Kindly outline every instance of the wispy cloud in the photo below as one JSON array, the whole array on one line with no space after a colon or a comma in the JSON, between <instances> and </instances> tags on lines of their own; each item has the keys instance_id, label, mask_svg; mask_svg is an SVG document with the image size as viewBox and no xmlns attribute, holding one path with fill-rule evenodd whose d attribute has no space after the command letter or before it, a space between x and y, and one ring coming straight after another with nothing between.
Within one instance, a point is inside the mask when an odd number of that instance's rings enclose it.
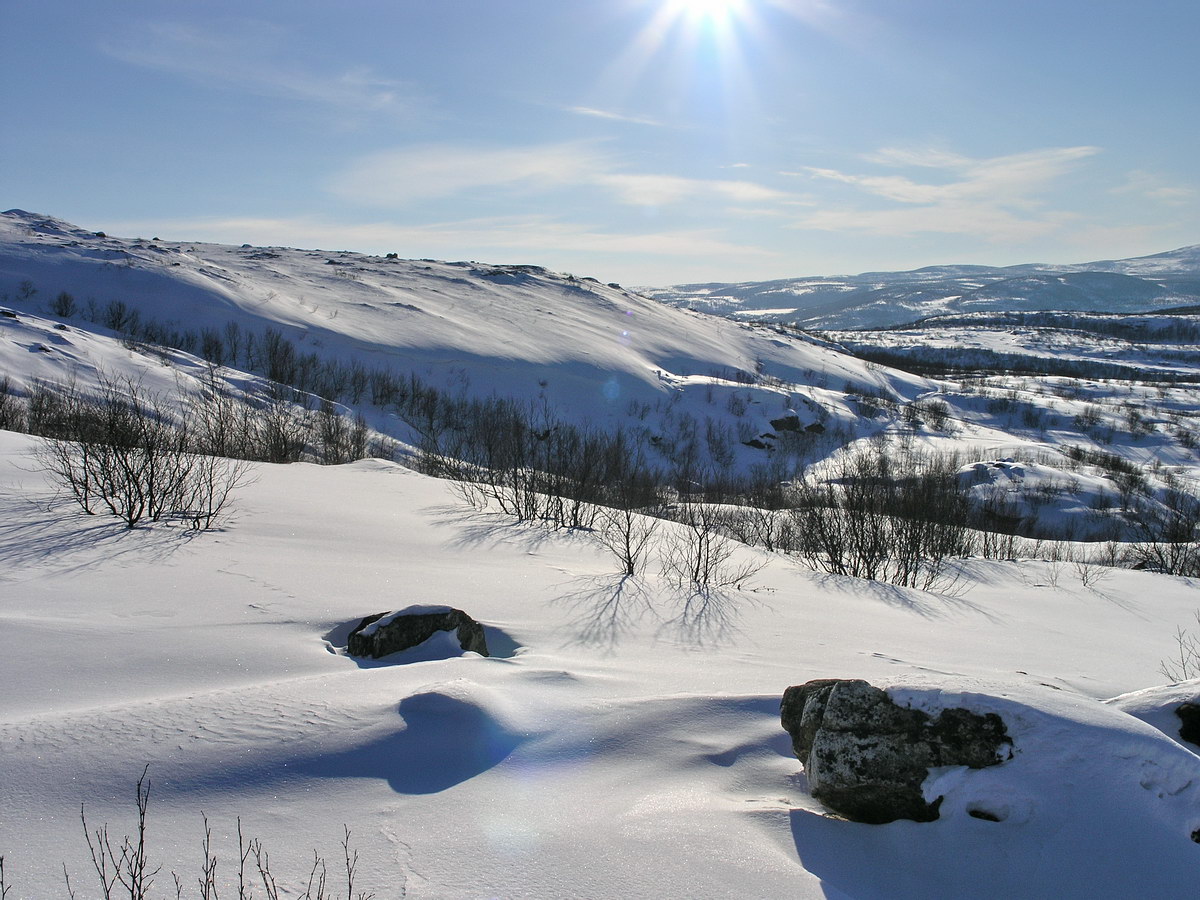
<instances>
[{"instance_id":1,"label":"wispy cloud","mask_svg":"<svg viewBox=\"0 0 1200 900\"><path fill-rule=\"evenodd\" d=\"M565 108L568 112L578 115L632 124L660 127L664 124L655 119L584 106L574 106Z\"/></svg>"},{"instance_id":2,"label":"wispy cloud","mask_svg":"<svg viewBox=\"0 0 1200 900\"><path fill-rule=\"evenodd\" d=\"M286 59L287 31L280 26L263 22L242 20L222 28L169 22L146 23L102 44L104 53L130 64L184 76L200 83L253 94L330 106L342 110L377 113L409 113L416 97L410 85L377 76L362 66L326 72Z\"/></svg>"},{"instance_id":3,"label":"wispy cloud","mask_svg":"<svg viewBox=\"0 0 1200 900\"><path fill-rule=\"evenodd\" d=\"M620 201L630 205L658 206L671 204L698 197L714 197L740 203L767 202L785 198L787 194L752 182L717 179L698 179L667 175L641 174L594 174L593 182L614 191Z\"/></svg>"},{"instance_id":4,"label":"wispy cloud","mask_svg":"<svg viewBox=\"0 0 1200 900\"><path fill-rule=\"evenodd\" d=\"M562 222L544 216L479 218L416 226L382 222L359 224L335 223L315 217L271 218L244 217L133 221L109 225L115 231L156 233L180 239L302 247L351 248L380 253L404 247L406 255L440 255L452 258L476 257L492 251L501 254L562 252L705 258L717 255L764 258L773 255L762 248L729 242L713 229L681 229L619 234L589 225Z\"/></svg>"},{"instance_id":5,"label":"wispy cloud","mask_svg":"<svg viewBox=\"0 0 1200 900\"><path fill-rule=\"evenodd\" d=\"M1197 196L1197 190L1187 185L1169 183L1160 177L1143 170L1136 170L1128 173L1125 183L1111 189L1109 193L1140 196L1144 198L1171 205L1183 205L1193 202Z\"/></svg>"},{"instance_id":6,"label":"wispy cloud","mask_svg":"<svg viewBox=\"0 0 1200 900\"><path fill-rule=\"evenodd\" d=\"M741 180L692 178L666 174L626 172L597 142L579 141L516 147L468 147L457 145L420 145L371 155L355 161L331 181L331 191L345 199L381 206L399 207L423 200L450 197L485 188L516 189L526 192L544 192L571 186L601 189L621 204L657 207L698 199L714 199L743 204L768 203L787 199L790 195L754 182Z\"/></svg>"},{"instance_id":7,"label":"wispy cloud","mask_svg":"<svg viewBox=\"0 0 1200 900\"><path fill-rule=\"evenodd\" d=\"M594 143L581 141L518 147L471 147L449 144L427 144L368 155L355 161L333 179L330 186L334 193L346 199L378 206L403 206L416 201L453 196L486 187L519 187L525 190L552 188L589 181L607 164Z\"/></svg>"},{"instance_id":8,"label":"wispy cloud","mask_svg":"<svg viewBox=\"0 0 1200 900\"><path fill-rule=\"evenodd\" d=\"M940 150L885 148L866 157L867 161L881 167L923 169L942 177L922 178L901 174L865 174L810 166L793 173L817 187L822 183L847 185L857 190L852 198L834 195L795 223L796 227L835 231L853 231L892 236L922 232L968 234L1000 242L1020 240L1056 231L1075 218L1069 211L1049 209L1046 197L1053 183L1073 170L1079 163L1101 151L1092 145L1044 149L990 158L972 158Z\"/></svg>"}]
</instances>

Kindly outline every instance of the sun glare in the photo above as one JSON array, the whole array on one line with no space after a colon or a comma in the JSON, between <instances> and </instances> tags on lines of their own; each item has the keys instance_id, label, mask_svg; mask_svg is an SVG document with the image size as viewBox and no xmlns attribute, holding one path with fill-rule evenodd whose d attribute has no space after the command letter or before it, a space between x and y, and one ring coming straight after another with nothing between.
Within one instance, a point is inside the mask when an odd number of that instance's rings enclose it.
<instances>
[{"instance_id":1,"label":"sun glare","mask_svg":"<svg viewBox=\"0 0 1200 900\"><path fill-rule=\"evenodd\" d=\"M745 0L667 0L667 6L672 16L687 19L696 24L711 25L725 25L744 11Z\"/></svg>"}]
</instances>

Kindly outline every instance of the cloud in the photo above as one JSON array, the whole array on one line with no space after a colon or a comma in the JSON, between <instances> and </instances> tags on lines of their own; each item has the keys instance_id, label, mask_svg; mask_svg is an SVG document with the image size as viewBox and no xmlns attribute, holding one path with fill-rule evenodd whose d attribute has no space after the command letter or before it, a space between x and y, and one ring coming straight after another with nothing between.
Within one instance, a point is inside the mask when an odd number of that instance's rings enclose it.
<instances>
[{"instance_id":1,"label":"cloud","mask_svg":"<svg viewBox=\"0 0 1200 900\"><path fill-rule=\"evenodd\" d=\"M325 105L344 111L403 114L411 112L416 95L410 85L376 76L368 68L356 67L334 72L320 72L282 59L288 32L278 25L255 21L239 21L224 27L200 27L181 23L163 22L147 23L101 45L106 54L127 63L187 77L202 84L264 96Z\"/></svg>"},{"instance_id":2,"label":"cloud","mask_svg":"<svg viewBox=\"0 0 1200 900\"><path fill-rule=\"evenodd\" d=\"M855 188L857 195L884 201L885 205L868 205L836 196L794 222L794 227L833 231L855 231L881 235L902 236L920 232L968 234L999 242L1018 241L1055 232L1076 219L1072 213L1046 209L1046 195L1053 182L1071 172L1079 163L1101 151L1092 145L1043 149L989 158L972 158L940 150L884 148L866 157L867 161L886 167L918 168L940 173L941 179L897 174L862 174L809 166L791 174L819 183L846 185Z\"/></svg>"},{"instance_id":3,"label":"cloud","mask_svg":"<svg viewBox=\"0 0 1200 900\"><path fill-rule=\"evenodd\" d=\"M403 256L443 255L451 258L476 257L486 252L529 254L564 251L582 254L615 253L649 257L663 256L700 258L716 256L767 257L773 254L760 248L725 241L712 229L686 229L636 233L613 233L587 225L573 224L538 216L481 218L414 226L384 222L353 224L331 222L315 217L273 218L241 217L134 221L109 225L114 232L169 234L178 239L298 247L353 248L376 253L400 251Z\"/></svg>"},{"instance_id":4,"label":"cloud","mask_svg":"<svg viewBox=\"0 0 1200 900\"><path fill-rule=\"evenodd\" d=\"M1193 202L1198 192L1190 186L1167 183L1160 177L1143 170L1135 170L1128 173L1126 182L1109 190L1113 194L1125 194L1138 196L1170 205L1183 205Z\"/></svg>"},{"instance_id":5,"label":"cloud","mask_svg":"<svg viewBox=\"0 0 1200 900\"><path fill-rule=\"evenodd\" d=\"M664 174L622 172L618 163L595 142L579 141L561 143L512 147L470 147L448 144L419 145L368 156L357 160L331 180L330 189L344 199L380 206L401 207L418 201L451 197L482 189L517 189L527 192L544 192L565 187L598 188L625 205L658 207L706 197L743 204L770 203L788 199L788 194L750 181L693 178Z\"/></svg>"},{"instance_id":6,"label":"cloud","mask_svg":"<svg viewBox=\"0 0 1200 900\"><path fill-rule=\"evenodd\" d=\"M640 125L662 127L663 123L657 120L647 117L629 115L601 109L583 106L566 107L566 111L583 116Z\"/></svg>"},{"instance_id":7,"label":"cloud","mask_svg":"<svg viewBox=\"0 0 1200 900\"><path fill-rule=\"evenodd\" d=\"M697 197L717 197L740 203L768 202L785 198L787 194L752 182L742 181L699 179L665 175L633 174L599 174L594 177L594 182L614 191L621 202L631 205L657 206L666 205Z\"/></svg>"},{"instance_id":8,"label":"cloud","mask_svg":"<svg viewBox=\"0 0 1200 900\"><path fill-rule=\"evenodd\" d=\"M421 145L369 155L357 160L331 181L331 190L340 197L370 205L403 206L414 201L453 196L486 187L548 188L594 180L597 169L608 165L593 144L588 142L567 142L558 144L512 147L469 147L447 144Z\"/></svg>"},{"instance_id":9,"label":"cloud","mask_svg":"<svg viewBox=\"0 0 1200 900\"><path fill-rule=\"evenodd\" d=\"M945 153L903 151L886 149L871 155L869 159L882 165L901 166L916 166L947 171L955 178L945 183L920 182L898 174L881 176L848 174L835 170L809 167L804 170L814 177L850 184L883 198L903 203L926 204L950 203L976 199L995 200L1010 204L1021 202L1070 170L1077 162L1099 152L1096 147L1080 146L1048 149L992 158L976 159Z\"/></svg>"}]
</instances>

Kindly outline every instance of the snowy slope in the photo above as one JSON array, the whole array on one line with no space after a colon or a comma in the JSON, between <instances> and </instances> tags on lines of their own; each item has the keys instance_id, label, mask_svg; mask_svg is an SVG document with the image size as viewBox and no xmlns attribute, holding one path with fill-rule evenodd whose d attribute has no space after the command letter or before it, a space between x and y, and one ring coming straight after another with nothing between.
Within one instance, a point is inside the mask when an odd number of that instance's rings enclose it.
<instances>
[{"instance_id":1,"label":"snowy slope","mask_svg":"<svg viewBox=\"0 0 1200 900\"><path fill-rule=\"evenodd\" d=\"M811 344L668 308L620 288L528 266L494 266L471 262L410 261L336 252L176 243L98 237L61 221L18 211L0 214L0 286L14 308L43 313L58 291L73 293L79 304L124 301L147 318L184 323L190 328L220 328L232 320L252 330L275 325L306 350L441 375L449 368L479 382L478 391L537 396L539 379L557 374L565 383L547 388L556 400L597 405L610 378L617 379L622 399L666 394L663 376L708 376L713 372L753 372L756 364L785 381L801 382L800 373L814 368L873 384L879 382L854 360L831 362ZM31 281L38 293L22 304L19 284Z\"/></svg>"},{"instance_id":2,"label":"snowy slope","mask_svg":"<svg viewBox=\"0 0 1200 900\"><path fill-rule=\"evenodd\" d=\"M772 466L773 478L786 479L842 447L877 436L961 455L963 464L1011 457L1044 462L1066 445L1097 447L1147 467L1167 464L1194 483L1200 476L1195 399L1188 387L1100 384L1093 380L1004 378L971 385L923 378L856 358L845 351L889 350L904 361L910 354L1021 360L1041 356L1079 365L1085 378L1094 364L1115 364L1134 373L1194 377L1193 345L1170 343L1155 353L1144 344L1061 328L1020 327L963 316L955 328L932 321L921 329L844 333L839 343L678 310L612 286L529 267L400 260L334 252L127 240L92 234L52 218L12 210L0 219L0 329L0 374L18 394L37 381L91 385L103 374L134 379L155 393L195 395L212 376L211 367L196 355L149 346L105 327L103 311L115 302L174 328L223 334L231 322L246 336L272 329L295 342L296 352L406 375L409 371L453 394L516 397L575 424L626 428L652 446L667 446L690 432L715 460L714 439L734 472ZM1054 518L1056 535L1108 535L1114 523L1088 506L1110 507L1104 492L1073 489ZM343 413L362 412L374 430L412 447L420 436L391 408L339 397ZM776 452L774 420L793 416L805 439L796 458ZM1045 490L1020 478L1011 487L1017 504L1046 513ZM229 365L218 376L231 386L262 394L265 381ZM945 267L909 275L979 279L974 267ZM52 312L60 291L72 293L78 311L65 317ZM945 423L927 415L930 403L948 404ZM1127 320L1150 331L1159 326L1148 318ZM1038 493L1030 504L1016 493Z\"/></svg>"},{"instance_id":3,"label":"snowy slope","mask_svg":"<svg viewBox=\"0 0 1200 900\"><path fill-rule=\"evenodd\" d=\"M1068 310L1127 313L1193 305L1200 303L1200 244L1148 257L1058 266L1031 264L1006 267L938 266L902 272L873 272L850 276L814 277L734 284L695 284L642 289L642 292L672 306L761 321L787 322L811 329L877 328L904 324L933 315L971 311Z\"/></svg>"},{"instance_id":4,"label":"snowy slope","mask_svg":"<svg viewBox=\"0 0 1200 900\"><path fill-rule=\"evenodd\" d=\"M1196 580L1100 566L1093 547L1070 560L954 561L953 591L939 594L811 572L789 557L739 546L734 561L763 567L739 588L683 591L662 570L674 524L663 522L646 571L626 579L592 533L525 526L468 506L454 486L380 459L333 467L256 465L221 530L199 533L160 523L128 531L111 519L84 517L52 491L36 461L37 439L0 431L0 848L10 900L65 895L64 863L81 898L94 884L78 812L123 834L132 827L133 785L147 764L151 778L150 847L163 897L175 870L194 895L205 815L212 828L222 897L236 895L237 823L269 848L272 869L291 896L300 894L317 847L336 872L344 823L361 855L358 888L382 898L738 897L873 898L1191 897L1200 827L1200 758L1172 732L1172 704L1200 693L1195 684L1155 688L1179 627L1194 627L1200 587ZM757 435L786 413L838 445L885 437L896 446L956 451L969 491L1033 513L1052 533L1105 536L1123 489L1103 452L1140 466L1148 497L1198 474L1192 386L1012 377L935 381L859 360L830 342L677 310L613 286L524 266L401 260L346 253L113 239L15 210L0 217L0 371L18 394L39 380L93 384L102 373L140 380L150 391L199 391L211 368L197 355L151 347L102 323L113 301L181 329L277 330L319 357L413 373L451 391L541 400L572 421L662 430L685 414ZM1014 759L986 771L935 771L925 788L946 797L939 822L863 826L831 817L813 800L777 715L786 686L828 676L869 678L900 702L929 710L958 706L1001 715L1014 742ZM432 647L367 664L344 654L349 627L367 614L442 603L463 608L485 624L492 658ZM977 328L970 343L946 329L943 346L1035 351L1036 333ZM411 433L389 410L361 403L373 426L405 440ZM1099 360L1106 348L1081 340L1048 349L1065 360ZM911 278L988 281L987 271L950 266ZM262 378L227 366L220 377L254 391ZM738 444L739 465L762 463L769 451ZM80 308L67 316L53 311L64 290ZM1067 443L1091 453L1067 465Z\"/></svg>"},{"instance_id":5,"label":"snowy slope","mask_svg":"<svg viewBox=\"0 0 1200 900\"><path fill-rule=\"evenodd\" d=\"M177 330L224 335L232 322L244 336L272 329L294 344L298 353L419 378L452 394L519 398L576 424L665 431L687 416L703 425L707 419L745 439L770 431L769 420L794 413L806 425L821 419L858 433L858 416L844 398L845 391L865 391L907 401L930 389L928 380L867 364L818 341L671 308L621 288L529 266L382 258L350 253L117 239L86 232L60 220L19 211L0 214L0 305L17 315L0 320L0 369L20 390L34 377L58 381L93 379L97 370L154 369L163 359L104 327L105 311L118 302L142 318ZM374 427L403 441L412 433L385 410L362 408ZM172 353L186 387L206 369L199 360ZM764 462L764 454L734 441L735 464L742 469ZM60 293L70 293L79 311L65 317L51 312Z\"/></svg>"},{"instance_id":6,"label":"snowy slope","mask_svg":"<svg viewBox=\"0 0 1200 900\"><path fill-rule=\"evenodd\" d=\"M281 883L297 891L317 846L335 869L344 822L362 856L358 886L382 898L523 897L1190 897L1195 861L1200 757L1102 699L1155 684L1175 626L1187 623L1200 598L1195 582L1127 570L1091 587L1042 563L972 563L964 569L966 593L951 597L814 574L783 558L743 550L766 565L744 589L715 592L701 609L656 573L625 581L588 535L520 527L464 507L450 485L377 460L340 467L260 466L225 530L197 535L161 525L128 532L47 501L47 486L29 464L32 439L0 432L0 673L6 688L0 701L0 844L14 898L61 896L63 862L78 889L91 890L78 810L122 833L132 825L132 784L148 763L153 786L149 825L153 860L192 882L200 861L201 813L208 815L225 891L236 871L236 823L265 842ZM990 770L939 772L927 787L947 797L938 822L864 826L829 818L811 798L778 719L778 699L786 686L823 676L864 676L923 709L960 705L1001 714L1014 740L1016 759ZM488 626L496 656L358 665L340 652L349 622L412 603L462 606ZM1002 821L972 818L981 807Z\"/></svg>"}]
</instances>

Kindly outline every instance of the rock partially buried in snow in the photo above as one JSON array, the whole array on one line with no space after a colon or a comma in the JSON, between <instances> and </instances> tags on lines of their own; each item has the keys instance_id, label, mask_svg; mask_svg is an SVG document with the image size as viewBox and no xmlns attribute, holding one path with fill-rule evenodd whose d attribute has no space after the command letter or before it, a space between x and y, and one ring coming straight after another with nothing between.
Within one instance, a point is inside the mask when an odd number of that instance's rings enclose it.
<instances>
[{"instance_id":1,"label":"rock partially buried in snow","mask_svg":"<svg viewBox=\"0 0 1200 900\"><path fill-rule=\"evenodd\" d=\"M792 738L794 752L803 765L814 797L832 810L853 821L880 825L901 818L924 822L936 820L942 797L927 802L922 787L932 768L946 766L981 768L998 764L1011 756L1011 743L1004 723L996 713L977 714L963 708L943 709L935 719L924 711L897 706L884 691L861 680L822 679L786 689L781 704L781 723Z\"/></svg>"},{"instance_id":2,"label":"rock partially buried in snow","mask_svg":"<svg viewBox=\"0 0 1200 900\"><path fill-rule=\"evenodd\" d=\"M1153 687L1119 696L1105 702L1157 728L1194 752L1200 753L1200 678Z\"/></svg>"},{"instance_id":3,"label":"rock partially buried in snow","mask_svg":"<svg viewBox=\"0 0 1200 900\"><path fill-rule=\"evenodd\" d=\"M489 656L484 631L481 625L461 610L446 606L411 606L401 610L376 614L364 618L348 637L347 652L354 656L378 659L388 655L418 646L440 632L449 632L455 635L462 650Z\"/></svg>"}]
</instances>

